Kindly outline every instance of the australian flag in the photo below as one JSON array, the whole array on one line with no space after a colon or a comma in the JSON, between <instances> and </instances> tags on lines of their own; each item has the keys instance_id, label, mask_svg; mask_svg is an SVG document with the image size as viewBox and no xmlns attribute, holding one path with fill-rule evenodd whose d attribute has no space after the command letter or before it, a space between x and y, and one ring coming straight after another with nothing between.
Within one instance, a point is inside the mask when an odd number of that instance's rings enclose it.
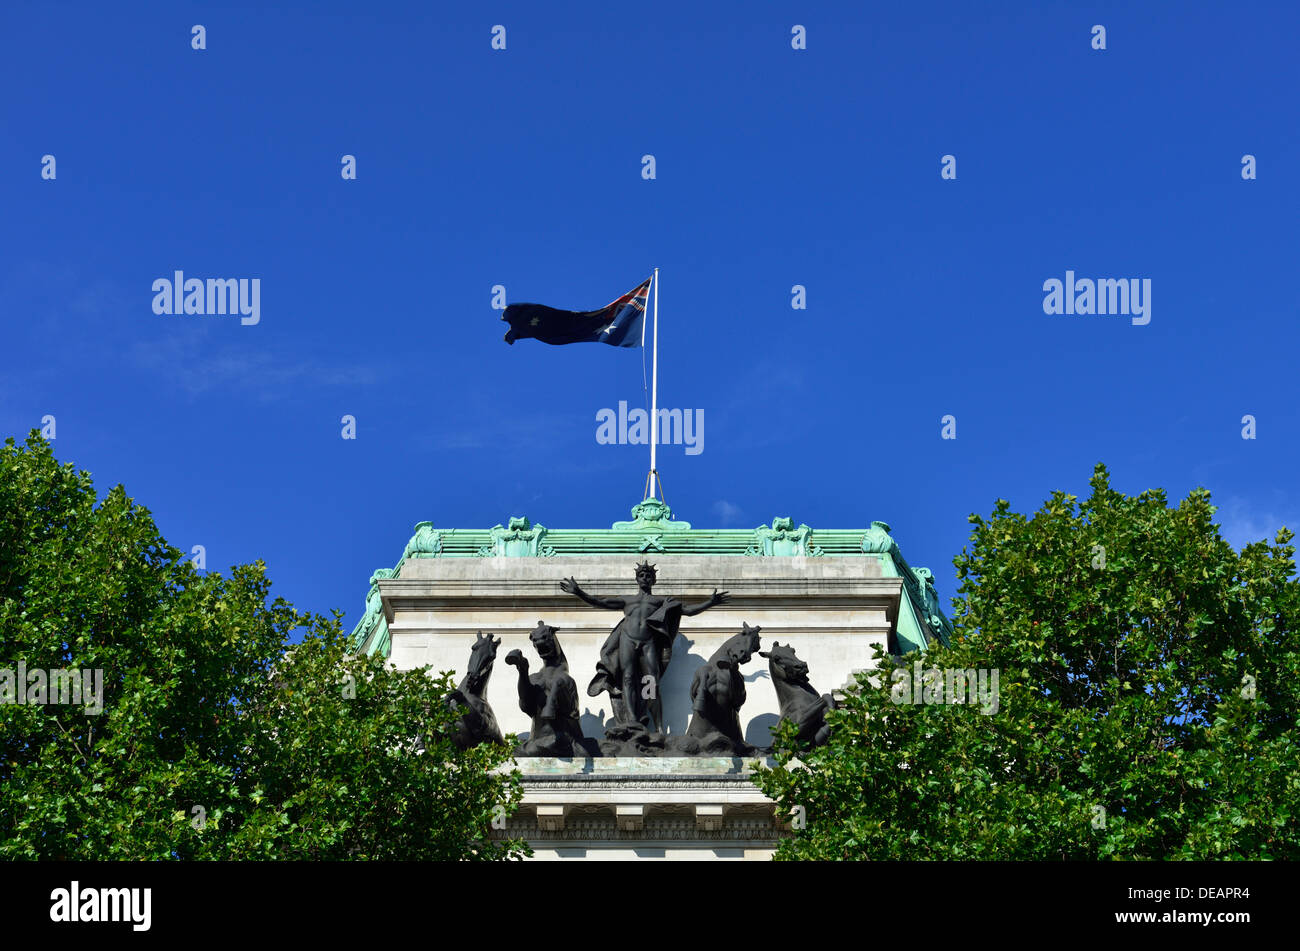
<instances>
[{"instance_id":1,"label":"australian flag","mask_svg":"<svg viewBox=\"0 0 1300 951\"><path fill-rule=\"evenodd\" d=\"M512 345L516 339L534 338L551 345L559 345L582 342L600 342L619 347L636 347L642 344L642 331L652 277L601 309L582 312L555 309L544 305L527 303L508 305L501 318L511 326L503 338Z\"/></svg>"}]
</instances>

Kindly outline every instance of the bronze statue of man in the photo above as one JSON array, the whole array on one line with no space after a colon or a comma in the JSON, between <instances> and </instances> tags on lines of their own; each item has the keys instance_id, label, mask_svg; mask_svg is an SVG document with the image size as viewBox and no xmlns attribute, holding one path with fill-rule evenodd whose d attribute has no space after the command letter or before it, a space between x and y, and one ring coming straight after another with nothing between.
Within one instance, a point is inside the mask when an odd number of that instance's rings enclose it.
<instances>
[{"instance_id":1,"label":"bronze statue of man","mask_svg":"<svg viewBox=\"0 0 1300 951\"><path fill-rule=\"evenodd\" d=\"M593 697L606 691L610 694L614 718L619 725L666 733L659 682L668 667L681 616L691 617L729 600L728 593L715 590L709 598L697 604L686 605L674 598L654 595L651 590L657 579L656 567L644 562L635 567L639 593L626 597L602 598L585 593L571 576L561 582L561 589L598 608L624 611L624 617L614 628L602 647L596 675L586 691Z\"/></svg>"}]
</instances>

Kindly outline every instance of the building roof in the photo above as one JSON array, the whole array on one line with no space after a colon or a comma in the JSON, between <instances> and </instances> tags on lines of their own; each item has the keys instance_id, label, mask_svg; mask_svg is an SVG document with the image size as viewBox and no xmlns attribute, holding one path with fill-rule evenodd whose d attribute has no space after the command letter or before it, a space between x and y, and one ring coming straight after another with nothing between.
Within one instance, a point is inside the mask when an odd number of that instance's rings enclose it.
<instances>
[{"instance_id":1,"label":"building roof","mask_svg":"<svg viewBox=\"0 0 1300 951\"><path fill-rule=\"evenodd\" d=\"M930 569L910 567L903 557L887 523L875 520L866 529L813 529L784 516L753 529L695 529L687 522L675 520L669 507L659 499L646 499L632 508L632 521L615 522L609 529L552 529L531 523L527 517L514 517L489 529L438 529L429 521L419 522L394 568L374 571L364 613L350 636L352 650L389 656L391 642L379 590L379 581L398 577L407 560L425 558L538 558L591 555L740 555L761 558L875 558L882 576L901 578L906 596L898 614L896 635L889 648L901 654L924 649L935 639L947 645L953 628L941 609Z\"/></svg>"}]
</instances>

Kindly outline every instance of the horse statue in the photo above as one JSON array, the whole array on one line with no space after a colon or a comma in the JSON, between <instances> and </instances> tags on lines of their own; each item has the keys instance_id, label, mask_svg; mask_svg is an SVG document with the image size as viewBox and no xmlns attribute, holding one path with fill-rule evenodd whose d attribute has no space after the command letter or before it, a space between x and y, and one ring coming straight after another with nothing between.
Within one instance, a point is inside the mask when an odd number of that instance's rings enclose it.
<instances>
[{"instance_id":1,"label":"horse statue","mask_svg":"<svg viewBox=\"0 0 1300 951\"><path fill-rule=\"evenodd\" d=\"M567 660L556 636L557 628L546 625L540 619L529 638L542 661L542 668L536 673L529 676L529 663L520 650L511 650L505 661L518 669L518 692L520 709L533 718L529 739L517 750L516 755L567 758L600 754L594 741L588 742L583 736L580 724L577 685L568 672Z\"/></svg>"},{"instance_id":2,"label":"horse statue","mask_svg":"<svg viewBox=\"0 0 1300 951\"><path fill-rule=\"evenodd\" d=\"M796 726L798 740L816 746L824 744L829 736L830 728L825 721L826 711L837 706L830 694L818 695L809 683L807 663L797 658L792 647L774 642L769 652L759 652L759 656L769 658L769 672L777 694L781 718L792 722Z\"/></svg>"},{"instance_id":3,"label":"horse statue","mask_svg":"<svg viewBox=\"0 0 1300 951\"><path fill-rule=\"evenodd\" d=\"M737 712L747 697L740 667L750 661L760 644L759 628L744 624L742 632L731 637L710 658L706 664L695 671L690 690L693 713L686 735L699 741L701 752L750 755L755 751L743 738Z\"/></svg>"},{"instance_id":4,"label":"horse statue","mask_svg":"<svg viewBox=\"0 0 1300 951\"><path fill-rule=\"evenodd\" d=\"M480 630L471 651L466 675L447 699L447 704L458 716L453 728L452 742L460 749L468 749L485 742L504 743L494 712L484 696L501 640L490 633L485 636Z\"/></svg>"}]
</instances>

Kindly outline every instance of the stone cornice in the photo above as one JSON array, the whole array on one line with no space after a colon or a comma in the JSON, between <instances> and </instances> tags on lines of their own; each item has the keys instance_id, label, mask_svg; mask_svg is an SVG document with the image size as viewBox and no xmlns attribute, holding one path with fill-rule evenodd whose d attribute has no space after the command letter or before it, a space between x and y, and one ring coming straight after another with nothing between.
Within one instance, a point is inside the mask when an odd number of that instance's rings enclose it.
<instances>
[{"instance_id":1,"label":"stone cornice","mask_svg":"<svg viewBox=\"0 0 1300 951\"><path fill-rule=\"evenodd\" d=\"M404 578L380 579L377 583L385 618L391 625L397 612L434 612L446 614L469 609L479 611L502 607L542 614L577 608L603 615L607 614L575 604L574 598L559 589L559 579L569 574L561 562L545 577L521 577L509 571L487 577L449 578ZM730 609L771 608L814 596L821 606L875 607L884 611L889 624L895 624L904 582L898 577L761 577L720 574L695 576L686 591L669 584L656 585L655 593L687 599L701 599L715 588L731 592ZM630 584L624 576L616 580L585 578L579 573L576 580L591 594L608 596L626 594Z\"/></svg>"},{"instance_id":2,"label":"stone cornice","mask_svg":"<svg viewBox=\"0 0 1300 951\"><path fill-rule=\"evenodd\" d=\"M778 569L758 584L749 570L703 575L692 569L689 589L677 589L661 567L666 583L656 587L660 593L689 596L715 587L733 592L739 605L778 603L780 598L816 595L832 605L894 597L905 594L906 618L891 612L899 652L925 647L933 638L946 642L953 628L942 611L930 571L906 564L886 522L877 520L865 529L816 529L781 515L753 529L700 529L673 518L671 510L659 500L645 500L632 508L633 520L616 522L609 529L549 529L519 515L489 529L437 529L430 520L418 523L395 568L376 571L365 612L350 636L353 650L388 653L394 600L424 610L454 610L467 599L506 601L526 610L545 610L562 602L553 585L556 578L573 573L592 594L616 594L627 589L628 576L584 578L581 564L624 558L661 560L741 557L751 566ZM452 578L457 572L423 572L423 564L493 566ZM856 579L823 577L822 567L853 564ZM546 566L548 575L529 578L524 565Z\"/></svg>"}]
</instances>

